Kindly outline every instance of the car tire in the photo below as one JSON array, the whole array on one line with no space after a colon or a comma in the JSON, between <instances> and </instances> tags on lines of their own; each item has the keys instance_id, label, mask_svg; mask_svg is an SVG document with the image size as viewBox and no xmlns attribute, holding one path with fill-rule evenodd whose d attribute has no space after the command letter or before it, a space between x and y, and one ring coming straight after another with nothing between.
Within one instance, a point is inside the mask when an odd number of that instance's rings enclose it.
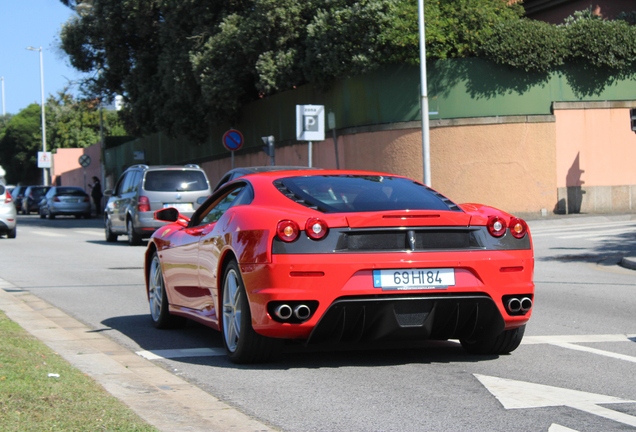
<instances>
[{"instance_id":1,"label":"car tire","mask_svg":"<svg viewBox=\"0 0 636 432\"><path fill-rule=\"evenodd\" d=\"M43 212L41 208L39 211L39 216L42 220L43 219L45 218L45 214Z\"/></svg>"},{"instance_id":2,"label":"car tire","mask_svg":"<svg viewBox=\"0 0 636 432\"><path fill-rule=\"evenodd\" d=\"M49 208L48 213L48 219L52 220L55 219L55 216L50 210Z\"/></svg>"},{"instance_id":3,"label":"car tire","mask_svg":"<svg viewBox=\"0 0 636 432\"><path fill-rule=\"evenodd\" d=\"M186 323L186 318L169 314L169 307L161 265L159 258L158 253L154 252L151 261L148 278L148 297L151 316L155 328L162 329L174 328L181 326Z\"/></svg>"},{"instance_id":4,"label":"car tire","mask_svg":"<svg viewBox=\"0 0 636 432\"><path fill-rule=\"evenodd\" d=\"M86 219L90 219L92 218L92 214L90 213L86 213L82 216Z\"/></svg>"},{"instance_id":5,"label":"car tire","mask_svg":"<svg viewBox=\"0 0 636 432\"><path fill-rule=\"evenodd\" d=\"M129 245L134 246L139 245L141 242L141 236L135 233L134 226L132 219L128 219L126 223L127 230L128 240Z\"/></svg>"},{"instance_id":6,"label":"car tire","mask_svg":"<svg viewBox=\"0 0 636 432\"><path fill-rule=\"evenodd\" d=\"M11 239L15 239L17 235L17 227L13 227L15 228L9 230L7 233L7 238Z\"/></svg>"},{"instance_id":7,"label":"car tire","mask_svg":"<svg viewBox=\"0 0 636 432\"><path fill-rule=\"evenodd\" d=\"M503 331L503 332L495 337L486 338L473 341L471 340L461 339L460 342L463 348L471 354L488 355L492 355L507 354L515 350L521 343L525 330L525 324L523 326L513 329Z\"/></svg>"},{"instance_id":8,"label":"car tire","mask_svg":"<svg viewBox=\"0 0 636 432\"><path fill-rule=\"evenodd\" d=\"M222 327L223 339L227 354L231 361L238 364L259 363L270 361L282 348L283 340L263 336L255 332L252 326L251 313L245 287L236 261L231 261L226 268L224 273L221 309L222 315Z\"/></svg>"},{"instance_id":9,"label":"car tire","mask_svg":"<svg viewBox=\"0 0 636 432\"><path fill-rule=\"evenodd\" d=\"M112 232L112 230L111 223L109 218L106 218L105 223L105 238L106 242L116 242L118 237L118 235Z\"/></svg>"}]
</instances>

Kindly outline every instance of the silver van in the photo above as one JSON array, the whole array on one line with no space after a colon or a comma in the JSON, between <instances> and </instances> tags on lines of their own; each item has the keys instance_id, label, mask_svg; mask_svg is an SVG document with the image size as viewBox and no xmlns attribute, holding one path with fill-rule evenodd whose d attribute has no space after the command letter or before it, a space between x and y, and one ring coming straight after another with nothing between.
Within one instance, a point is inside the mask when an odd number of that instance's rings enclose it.
<instances>
[{"instance_id":1,"label":"silver van","mask_svg":"<svg viewBox=\"0 0 636 432\"><path fill-rule=\"evenodd\" d=\"M197 165L190 164L182 166L159 166L135 165L128 168L120 177L114 189L105 191L107 201L104 214L105 220L105 237L107 242L116 242L118 235L127 235L129 245L140 245L142 238L149 238L156 229L166 224L153 219L155 211L169 207L177 208L181 214L190 217L198 207L211 193L210 184L204 171Z\"/></svg>"}]
</instances>

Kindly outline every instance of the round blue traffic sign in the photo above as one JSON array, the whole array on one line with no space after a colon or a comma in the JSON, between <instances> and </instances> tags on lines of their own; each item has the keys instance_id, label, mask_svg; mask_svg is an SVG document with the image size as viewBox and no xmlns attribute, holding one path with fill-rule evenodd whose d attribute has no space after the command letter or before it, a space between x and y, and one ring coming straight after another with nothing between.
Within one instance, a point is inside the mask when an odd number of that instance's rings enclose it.
<instances>
[{"instance_id":1,"label":"round blue traffic sign","mask_svg":"<svg viewBox=\"0 0 636 432\"><path fill-rule=\"evenodd\" d=\"M243 137L241 133L237 130L231 129L224 133L222 141L225 148L230 151L235 151L241 148L243 144Z\"/></svg>"}]
</instances>

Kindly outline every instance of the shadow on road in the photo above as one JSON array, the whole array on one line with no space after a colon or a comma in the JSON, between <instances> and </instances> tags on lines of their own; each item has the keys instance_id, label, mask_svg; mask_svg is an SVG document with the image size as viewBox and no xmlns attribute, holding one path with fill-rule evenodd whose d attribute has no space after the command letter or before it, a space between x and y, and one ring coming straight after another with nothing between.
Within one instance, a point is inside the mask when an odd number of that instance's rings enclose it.
<instances>
[{"instance_id":1,"label":"shadow on road","mask_svg":"<svg viewBox=\"0 0 636 432\"><path fill-rule=\"evenodd\" d=\"M537 258L537 261L581 262L594 263L605 266L611 266L619 264L624 256L636 256L636 224L626 227L633 228L631 232L610 236L613 238L596 242L592 247L570 249L556 248L550 248L551 251L566 250L572 252L583 248L586 252L578 253L565 253L561 255Z\"/></svg>"},{"instance_id":2,"label":"shadow on road","mask_svg":"<svg viewBox=\"0 0 636 432\"><path fill-rule=\"evenodd\" d=\"M186 357L170 359L172 361L189 364L237 369L272 370L282 370L298 368L335 368L351 366L376 366L463 362L476 362L496 359L500 356L477 356L466 353L457 341L385 342L351 345L323 345L306 347L300 342L288 341L277 358L270 363L254 365L237 365L229 361L226 356ZM143 350L154 351L161 350L203 348L223 348L221 333L198 323L188 320L184 327L170 330L155 330L149 315L134 315L109 318L101 323L106 326L121 333L137 343Z\"/></svg>"}]
</instances>

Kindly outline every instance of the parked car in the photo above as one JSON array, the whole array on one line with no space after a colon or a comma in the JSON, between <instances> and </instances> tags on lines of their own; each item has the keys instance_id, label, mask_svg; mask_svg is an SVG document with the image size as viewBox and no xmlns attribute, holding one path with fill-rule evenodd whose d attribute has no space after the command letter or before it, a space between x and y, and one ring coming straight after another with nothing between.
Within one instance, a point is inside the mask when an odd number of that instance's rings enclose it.
<instances>
[{"instance_id":1,"label":"parked car","mask_svg":"<svg viewBox=\"0 0 636 432\"><path fill-rule=\"evenodd\" d=\"M32 212L39 212L40 203L46 193L50 188L50 186L28 186L24 192L21 204L21 213L25 215L29 214Z\"/></svg>"},{"instance_id":2,"label":"parked car","mask_svg":"<svg viewBox=\"0 0 636 432\"><path fill-rule=\"evenodd\" d=\"M190 216L211 193L210 184L204 171L198 165L172 166L159 166L135 165L128 168L120 177L113 191L106 190L105 194L108 198L105 210L105 237L107 242L115 242L119 235L127 235L129 245L135 245L140 244L142 239L150 237L154 231L165 224L154 219L154 212L163 208L170 207L177 208L183 215Z\"/></svg>"},{"instance_id":3,"label":"parked car","mask_svg":"<svg viewBox=\"0 0 636 432\"><path fill-rule=\"evenodd\" d=\"M255 167L243 167L235 168L227 172L219 181L215 186L214 191L218 189L224 184L229 182L237 178L250 174L262 172L273 171L298 170L305 170L322 169L315 167L289 166L257 166Z\"/></svg>"},{"instance_id":4,"label":"parked car","mask_svg":"<svg viewBox=\"0 0 636 432\"><path fill-rule=\"evenodd\" d=\"M156 328L169 328L189 318L221 331L227 354L234 363L267 362L281 347L283 339L301 340L307 344L330 342L349 344L372 341L458 339L468 352L491 355L509 353L519 346L532 311L534 295L532 242L526 222L500 210L480 204L457 204L417 181L395 175L373 172L334 170L304 171L250 173L222 186L189 218L173 207L158 211L155 218L172 223L156 231L149 241L145 259L146 290L152 320Z\"/></svg>"},{"instance_id":5,"label":"parked car","mask_svg":"<svg viewBox=\"0 0 636 432\"><path fill-rule=\"evenodd\" d=\"M78 218L82 217L91 218L91 203L88 195L81 187L63 186L53 186L48 190L40 204L39 213L41 218L55 219L56 216L63 215L72 215Z\"/></svg>"},{"instance_id":6,"label":"parked car","mask_svg":"<svg viewBox=\"0 0 636 432\"><path fill-rule=\"evenodd\" d=\"M28 186L17 186L10 192L13 199L13 202L16 208L17 209L21 209L21 205L24 194Z\"/></svg>"},{"instance_id":7,"label":"parked car","mask_svg":"<svg viewBox=\"0 0 636 432\"><path fill-rule=\"evenodd\" d=\"M6 234L8 238L16 238L17 232L17 213L13 198L8 190L3 183L0 183L0 234Z\"/></svg>"}]
</instances>

